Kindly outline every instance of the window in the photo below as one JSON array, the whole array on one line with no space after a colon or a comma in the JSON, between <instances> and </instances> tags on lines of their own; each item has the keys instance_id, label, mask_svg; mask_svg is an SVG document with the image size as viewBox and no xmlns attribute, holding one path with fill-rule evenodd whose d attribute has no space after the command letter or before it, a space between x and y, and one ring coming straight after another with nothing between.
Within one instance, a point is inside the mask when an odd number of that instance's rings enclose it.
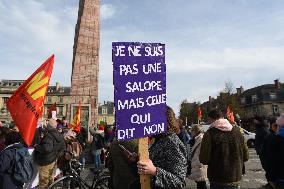
<instances>
[{"instance_id":1,"label":"window","mask_svg":"<svg viewBox=\"0 0 284 189\"><path fill-rule=\"evenodd\" d=\"M253 111L254 115L258 115L258 111L257 107L253 107Z\"/></svg>"},{"instance_id":2,"label":"window","mask_svg":"<svg viewBox=\"0 0 284 189\"><path fill-rule=\"evenodd\" d=\"M44 115L47 115L48 113L48 107L44 107Z\"/></svg>"},{"instance_id":3,"label":"window","mask_svg":"<svg viewBox=\"0 0 284 189\"><path fill-rule=\"evenodd\" d=\"M7 101L8 101L9 97L3 97L3 101L5 105Z\"/></svg>"},{"instance_id":4,"label":"window","mask_svg":"<svg viewBox=\"0 0 284 189\"><path fill-rule=\"evenodd\" d=\"M272 105L272 109L273 115L279 115L279 110L278 105Z\"/></svg>"},{"instance_id":5,"label":"window","mask_svg":"<svg viewBox=\"0 0 284 189\"><path fill-rule=\"evenodd\" d=\"M103 117L103 122L107 123L107 117Z\"/></svg>"},{"instance_id":6,"label":"window","mask_svg":"<svg viewBox=\"0 0 284 189\"><path fill-rule=\"evenodd\" d=\"M56 108L58 108L58 112L57 110L58 113L57 114L61 116L63 115L63 107L61 106Z\"/></svg>"},{"instance_id":7,"label":"window","mask_svg":"<svg viewBox=\"0 0 284 189\"><path fill-rule=\"evenodd\" d=\"M60 97L60 103L63 103L63 97Z\"/></svg>"},{"instance_id":8,"label":"window","mask_svg":"<svg viewBox=\"0 0 284 189\"><path fill-rule=\"evenodd\" d=\"M107 109L108 108L104 107L102 109L102 114L107 114Z\"/></svg>"},{"instance_id":9,"label":"window","mask_svg":"<svg viewBox=\"0 0 284 189\"><path fill-rule=\"evenodd\" d=\"M269 95L271 100L275 100L276 98L276 93L270 92Z\"/></svg>"},{"instance_id":10,"label":"window","mask_svg":"<svg viewBox=\"0 0 284 189\"><path fill-rule=\"evenodd\" d=\"M252 101L254 104L257 100L257 95L252 95Z\"/></svg>"},{"instance_id":11,"label":"window","mask_svg":"<svg viewBox=\"0 0 284 189\"><path fill-rule=\"evenodd\" d=\"M246 101L245 98L241 98L241 104L245 104Z\"/></svg>"},{"instance_id":12,"label":"window","mask_svg":"<svg viewBox=\"0 0 284 189\"><path fill-rule=\"evenodd\" d=\"M50 102L52 102L52 98L50 97L48 97L47 101Z\"/></svg>"}]
</instances>

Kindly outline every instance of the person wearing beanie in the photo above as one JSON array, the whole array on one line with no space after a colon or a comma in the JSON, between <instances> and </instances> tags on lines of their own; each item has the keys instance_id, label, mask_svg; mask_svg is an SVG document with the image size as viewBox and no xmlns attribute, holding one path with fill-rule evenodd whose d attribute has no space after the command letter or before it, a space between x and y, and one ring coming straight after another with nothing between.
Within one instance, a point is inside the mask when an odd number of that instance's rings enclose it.
<instances>
[{"instance_id":1,"label":"person wearing beanie","mask_svg":"<svg viewBox=\"0 0 284 189\"><path fill-rule=\"evenodd\" d=\"M248 149L243 136L240 131L238 127L234 127L230 124L228 120L223 119L222 113L219 109L214 109L209 112L208 116L211 126L204 135L202 140L200 152L199 157L200 162L204 165L208 165L207 174L210 184L210 189L223 189L227 188L234 189L238 189L240 185L242 174L243 163L248 160Z\"/></svg>"},{"instance_id":2,"label":"person wearing beanie","mask_svg":"<svg viewBox=\"0 0 284 189\"><path fill-rule=\"evenodd\" d=\"M268 153L267 168L267 175L269 175L269 179L270 183L271 186L277 189L283 189L284 187L284 162L283 164L284 156L284 114L282 114L277 118L276 123L279 127L279 132L275 134L277 135L272 135L270 140L271 140L267 149L269 149L267 153Z\"/></svg>"},{"instance_id":3,"label":"person wearing beanie","mask_svg":"<svg viewBox=\"0 0 284 189\"><path fill-rule=\"evenodd\" d=\"M47 128L47 132L43 137L39 144L38 144L34 146L35 150L35 160L39 166L39 189L46 189L53 181L53 174L55 167L56 161L60 152L66 149L66 147L63 135L58 132L57 128L57 124L56 120L52 119L49 119Z\"/></svg>"}]
</instances>

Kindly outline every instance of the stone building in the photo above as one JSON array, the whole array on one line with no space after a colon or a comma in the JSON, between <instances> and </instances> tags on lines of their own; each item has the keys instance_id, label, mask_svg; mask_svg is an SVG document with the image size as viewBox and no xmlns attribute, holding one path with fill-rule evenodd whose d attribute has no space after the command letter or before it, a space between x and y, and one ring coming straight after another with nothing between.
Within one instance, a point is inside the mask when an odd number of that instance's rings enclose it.
<instances>
[{"instance_id":1,"label":"stone building","mask_svg":"<svg viewBox=\"0 0 284 189\"><path fill-rule=\"evenodd\" d=\"M44 104L44 108L43 117L47 117L48 108L53 104L56 103L57 105L57 117L60 119L67 115L70 108L71 100L70 91L70 87L63 87L58 84L57 82L55 86L49 86L48 89ZM12 119L9 112L6 107L6 104L5 104L8 99L14 92L24 81L25 80L1 80L0 83L0 121L3 123L11 123ZM70 117L66 117L68 121L69 119L70 121Z\"/></svg>"},{"instance_id":2,"label":"stone building","mask_svg":"<svg viewBox=\"0 0 284 189\"><path fill-rule=\"evenodd\" d=\"M284 84L281 84L279 80L275 80L273 84L268 84L249 89L241 93L239 98L240 100L241 107L243 107L244 111L244 119L250 119L254 117L255 116L259 116L264 117L268 119L279 116L282 113L284 113Z\"/></svg>"},{"instance_id":3,"label":"stone building","mask_svg":"<svg viewBox=\"0 0 284 189\"><path fill-rule=\"evenodd\" d=\"M203 109L205 114L209 112L212 108L217 107L221 108L225 112L227 105L225 107L226 101L226 97L230 96L231 100L233 97L235 102L233 110L235 114L237 111L243 123L244 128L250 130L254 130L253 123L253 119L256 115L264 118L269 121L271 118L275 118L284 112L284 84L281 84L278 79L274 81L274 84L267 84L259 86L249 89L245 90L242 86L236 89L238 91L235 93L230 95L227 93L222 93L216 98L209 97L209 101L205 102L201 105ZM223 107L221 106L223 102Z\"/></svg>"},{"instance_id":4,"label":"stone building","mask_svg":"<svg viewBox=\"0 0 284 189\"><path fill-rule=\"evenodd\" d=\"M105 102L101 105L98 106L98 110L97 123L99 124L101 121L107 124L108 125L113 125L115 121L115 110L114 103L112 102L106 101L108 102Z\"/></svg>"}]
</instances>

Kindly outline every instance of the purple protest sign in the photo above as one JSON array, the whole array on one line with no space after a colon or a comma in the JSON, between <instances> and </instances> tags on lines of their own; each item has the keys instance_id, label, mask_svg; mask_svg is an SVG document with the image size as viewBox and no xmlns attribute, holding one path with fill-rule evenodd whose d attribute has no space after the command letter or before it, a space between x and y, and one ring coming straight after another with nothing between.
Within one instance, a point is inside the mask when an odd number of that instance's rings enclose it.
<instances>
[{"instance_id":1,"label":"purple protest sign","mask_svg":"<svg viewBox=\"0 0 284 189\"><path fill-rule=\"evenodd\" d=\"M117 132L117 136L118 140L127 140L145 137L155 135L161 133L166 132L167 128L166 103L166 75L165 52L165 45L158 43L121 42L112 42L112 51L114 82L114 89L115 111L116 109L115 117Z\"/></svg>"}]
</instances>

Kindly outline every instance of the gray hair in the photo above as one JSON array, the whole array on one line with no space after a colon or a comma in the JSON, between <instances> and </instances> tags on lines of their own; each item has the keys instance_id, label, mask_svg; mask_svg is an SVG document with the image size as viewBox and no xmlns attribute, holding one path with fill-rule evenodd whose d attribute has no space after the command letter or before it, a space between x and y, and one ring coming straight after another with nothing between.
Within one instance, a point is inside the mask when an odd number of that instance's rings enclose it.
<instances>
[{"instance_id":1,"label":"gray hair","mask_svg":"<svg viewBox=\"0 0 284 189\"><path fill-rule=\"evenodd\" d=\"M198 124L194 124L191 129L192 130L194 130L199 133L203 133L204 131L204 129L202 125Z\"/></svg>"}]
</instances>

